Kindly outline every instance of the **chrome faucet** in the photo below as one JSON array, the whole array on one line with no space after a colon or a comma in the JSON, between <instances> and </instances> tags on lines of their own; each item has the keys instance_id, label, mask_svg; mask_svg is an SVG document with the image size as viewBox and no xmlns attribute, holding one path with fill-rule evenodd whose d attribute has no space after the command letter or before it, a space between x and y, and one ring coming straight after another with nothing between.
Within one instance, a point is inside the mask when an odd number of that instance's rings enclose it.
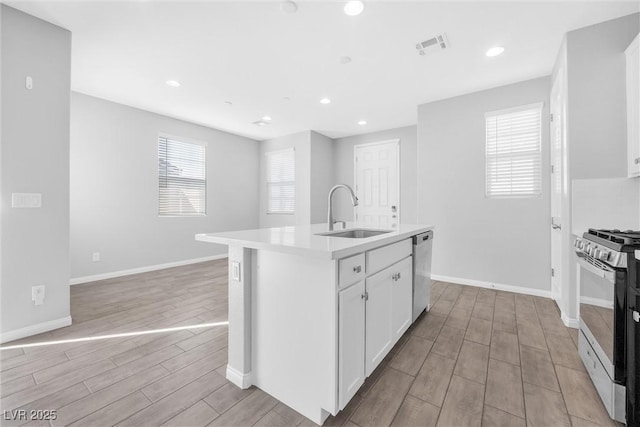
<instances>
[{"instance_id":1,"label":"chrome faucet","mask_svg":"<svg viewBox=\"0 0 640 427\"><path fill-rule=\"evenodd\" d=\"M354 207L358 205L358 199L355 194L351 187L345 184L338 184L333 187L330 191L328 197L328 225L329 231L333 231L334 223L333 213L332 198L333 194L337 189L342 188L346 189L350 192L351 200ZM337 222L345 222L341 221L334 221Z\"/></svg>"}]
</instances>

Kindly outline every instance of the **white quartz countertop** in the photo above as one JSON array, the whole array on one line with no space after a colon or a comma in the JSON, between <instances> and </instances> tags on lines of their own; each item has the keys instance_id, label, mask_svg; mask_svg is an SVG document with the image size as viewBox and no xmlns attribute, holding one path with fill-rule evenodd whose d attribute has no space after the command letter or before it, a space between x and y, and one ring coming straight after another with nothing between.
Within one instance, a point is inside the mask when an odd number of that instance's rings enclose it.
<instances>
[{"instance_id":1,"label":"white quartz countertop","mask_svg":"<svg viewBox=\"0 0 640 427\"><path fill-rule=\"evenodd\" d=\"M345 238L316 235L328 231L327 223L317 224L255 229L213 233L198 234L194 237L198 241L280 252L332 259L337 259L395 242L434 229L431 225L407 224L400 224L391 232L367 238ZM361 226L356 223L347 223L347 229L358 228L377 229ZM339 226L333 231L340 231Z\"/></svg>"}]
</instances>

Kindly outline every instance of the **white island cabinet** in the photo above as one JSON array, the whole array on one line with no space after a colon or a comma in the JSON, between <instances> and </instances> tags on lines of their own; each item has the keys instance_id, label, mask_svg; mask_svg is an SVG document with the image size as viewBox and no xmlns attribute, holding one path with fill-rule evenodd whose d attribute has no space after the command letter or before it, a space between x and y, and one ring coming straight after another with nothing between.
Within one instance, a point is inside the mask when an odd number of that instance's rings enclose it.
<instances>
[{"instance_id":1,"label":"white island cabinet","mask_svg":"<svg viewBox=\"0 0 640 427\"><path fill-rule=\"evenodd\" d=\"M196 235L199 241L229 245L229 351L227 378L239 387L246 388L255 385L317 423L322 424L327 417L342 410L365 381L412 323L412 237L434 228L426 225L401 225L391 232L367 238L345 238L317 235L326 232L326 224L317 225L261 229Z\"/></svg>"}]
</instances>

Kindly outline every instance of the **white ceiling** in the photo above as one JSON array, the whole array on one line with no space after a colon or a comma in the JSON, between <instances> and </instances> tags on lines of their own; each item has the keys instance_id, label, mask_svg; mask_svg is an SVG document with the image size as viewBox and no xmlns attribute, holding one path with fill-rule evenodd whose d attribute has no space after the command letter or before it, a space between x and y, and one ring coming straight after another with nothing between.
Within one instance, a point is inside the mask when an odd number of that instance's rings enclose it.
<instances>
[{"instance_id":1,"label":"white ceiling","mask_svg":"<svg viewBox=\"0 0 640 427\"><path fill-rule=\"evenodd\" d=\"M639 1L432 2L368 1L363 15L351 18L343 13L343 1L299 1L297 14L281 13L280 2L142 1L6 1L7 4L73 31L72 88L76 91L258 139L265 139L310 129L335 137L416 124L416 106L427 102L546 75L551 72L563 35L568 31L639 11ZM451 49L428 56L419 56L414 45L443 31L448 37ZM485 51L496 44L506 47L504 55L487 59ZM261 127L250 124L265 115L273 117L272 125ZM183 85L179 88L168 87L164 81L174 78ZM324 95L332 99L331 105L321 105L319 101ZM340 56L351 56L352 62L342 66ZM362 119L369 121L365 127L356 124Z\"/></svg>"}]
</instances>

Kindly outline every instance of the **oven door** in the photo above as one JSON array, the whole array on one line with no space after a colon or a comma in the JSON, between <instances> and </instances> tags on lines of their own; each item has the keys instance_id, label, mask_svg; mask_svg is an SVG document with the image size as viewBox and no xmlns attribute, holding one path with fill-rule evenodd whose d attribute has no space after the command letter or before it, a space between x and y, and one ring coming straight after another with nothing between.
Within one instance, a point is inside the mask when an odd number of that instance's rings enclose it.
<instances>
[{"instance_id":1,"label":"oven door","mask_svg":"<svg viewBox=\"0 0 640 427\"><path fill-rule=\"evenodd\" d=\"M625 314L626 301L625 290L626 271L615 269L581 251L576 251L580 268L579 284L580 292L580 327L609 375L616 383L624 384L625 375L624 366Z\"/></svg>"}]
</instances>

